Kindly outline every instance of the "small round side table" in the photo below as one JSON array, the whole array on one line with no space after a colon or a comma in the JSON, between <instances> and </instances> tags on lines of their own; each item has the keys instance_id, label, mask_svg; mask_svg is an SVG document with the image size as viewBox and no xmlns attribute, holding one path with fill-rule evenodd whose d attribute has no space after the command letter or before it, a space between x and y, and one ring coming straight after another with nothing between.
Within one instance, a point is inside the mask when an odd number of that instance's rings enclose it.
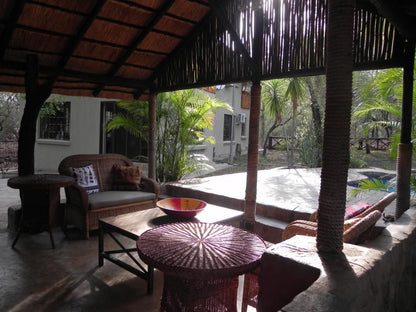
<instances>
[{"instance_id":1,"label":"small round side table","mask_svg":"<svg viewBox=\"0 0 416 312\"><path fill-rule=\"evenodd\" d=\"M11 246L14 247L20 236L22 229L26 224L30 224L34 220L41 223L41 228L49 232L52 247L55 248L55 245L52 233L52 228L56 225L58 217L58 208L60 200L60 188L75 184L75 179L71 177L57 174L34 174L15 177L8 180L7 185L12 188L19 189L20 193L22 208L21 218L17 234ZM46 199L47 203L44 202Z\"/></svg>"},{"instance_id":2,"label":"small round side table","mask_svg":"<svg viewBox=\"0 0 416 312\"><path fill-rule=\"evenodd\" d=\"M164 285L160 311L193 311L224 312L237 311L237 298L238 276L252 270L258 265L265 248L265 243L259 236L229 225L206 223L187 222L163 225L147 231L140 236L137 242L138 252L144 262L164 272Z\"/></svg>"}]
</instances>

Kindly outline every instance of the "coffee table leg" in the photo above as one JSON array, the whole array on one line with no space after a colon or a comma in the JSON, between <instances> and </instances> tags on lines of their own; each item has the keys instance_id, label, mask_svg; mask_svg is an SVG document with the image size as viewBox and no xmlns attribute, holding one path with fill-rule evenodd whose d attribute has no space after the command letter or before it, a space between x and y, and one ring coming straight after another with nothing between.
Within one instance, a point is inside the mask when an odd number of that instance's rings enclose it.
<instances>
[{"instance_id":1,"label":"coffee table leg","mask_svg":"<svg viewBox=\"0 0 416 312\"><path fill-rule=\"evenodd\" d=\"M104 250L104 241L103 243L104 237L104 231L103 227L101 223L99 223L99 234L98 251L98 263L100 267L103 266L103 258L102 254Z\"/></svg>"},{"instance_id":2,"label":"coffee table leg","mask_svg":"<svg viewBox=\"0 0 416 312\"><path fill-rule=\"evenodd\" d=\"M148 269L147 288L147 292L149 295L153 293L154 279L154 268L149 266L148 265Z\"/></svg>"}]
</instances>

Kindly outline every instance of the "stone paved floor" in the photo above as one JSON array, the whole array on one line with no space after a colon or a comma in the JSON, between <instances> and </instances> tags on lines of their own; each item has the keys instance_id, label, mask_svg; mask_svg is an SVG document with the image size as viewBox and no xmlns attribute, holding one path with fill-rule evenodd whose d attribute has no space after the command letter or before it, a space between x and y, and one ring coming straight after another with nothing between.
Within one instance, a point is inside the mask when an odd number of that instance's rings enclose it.
<instances>
[{"instance_id":1,"label":"stone paved floor","mask_svg":"<svg viewBox=\"0 0 416 312\"><path fill-rule=\"evenodd\" d=\"M93 235L89 240L81 240L71 236L67 239L58 228L54 230L56 249L52 250L47 232L34 235L22 234L15 249L10 248L15 234L7 230L7 208L20 202L18 191L7 187L7 179L0 179L0 248L1 252L0 269L0 311L147 311L158 311L163 275L156 270L155 279L155 290L152 296L147 295L145 282L119 267L107 262L100 268L97 264L97 235ZM292 209L316 209L319 190L320 172L316 170L293 169L291 170L273 169L259 172L258 201L264 201ZM244 198L245 186L245 174L230 175L200 179L196 178L182 182L184 187L194 187L218 193L225 192L229 195ZM357 177L355 171L350 178Z\"/></svg>"}]
</instances>

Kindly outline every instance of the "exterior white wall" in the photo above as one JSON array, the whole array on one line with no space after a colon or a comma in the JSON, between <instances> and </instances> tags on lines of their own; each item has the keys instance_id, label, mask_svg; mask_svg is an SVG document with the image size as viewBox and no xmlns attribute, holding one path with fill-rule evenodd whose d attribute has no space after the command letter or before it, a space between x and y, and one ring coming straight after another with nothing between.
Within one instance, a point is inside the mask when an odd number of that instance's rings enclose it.
<instances>
[{"instance_id":1,"label":"exterior white wall","mask_svg":"<svg viewBox=\"0 0 416 312\"><path fill-rule=\"evenodd\" d=\"M58 166L61 160L67 156L74 154L86 154L99 153L100 135L100 106L101 101L110 101L107 99L89 98L65 96L59 97L71 103L70 112L70 140L66 141L43 139L39 139L39 133L37 133L37 138L35 146L35 170L38 172L57 172Z\"/></svg>"},{"instance_id":2,"label":"exterior white wall","mask_svg":"<svg viewBox=\"0 0 416 312\"><path fill-rule=\"evenodd\" d=\"M249 124L248 122L249 110L241 108L241 98L242 90L240 84L232 84L226 86L222 89L217 90L216 98L221 101L228 103L232 106L234 118L233 117L234 135L234 139L231 141L223 141L224 114L233 114L223 109L218 110L215 118L214 133L214 137L216 138L215 151L215 155L211 155L212 160L219 159L230 158L230 154L232 159L235 155L237 143L241 145L241 154L247 154L248 148L248 130ZM236 118L240 114L245 114L247 118L245 124L245 136L241 135L242 124L237 124Z\"/></svg>"},{"instance_id":3,"label":"exterior white wall","mask_svg":"<svg viewBox=\"0 0 416 312\"><path fill-rule=\"evenodd\" d=\"M241 108L241 94L242 92L240 84L230 85L223 86L217 89L215 94L207 92L205 93L223 102L228 103L233 108L233 112L230 112L224 109L217 109L215 118L213 130L206 130L206 134L215 137L215 145L207 144L192 147L192 153L203 154L208 158L212 160L216 160L231 159L231 162L235 155L237 143L241 145L241 155L247 154L248 148L248 123L249 109L245 109ZM223 141L224 117L225 114L234 114L234 137L233 141ZM236 124L236 116L241 113L245 114L247 118L245 123L246 135L241 137L241 124Z\"/></svg>"},{"instance_id":4,"label":"exterior white wall","mask_svg":"<svg viewBox=\"0 0 416 312\"><path fill-rule=\"evenodd\" d=\"M58 97L64 101L68 101L71 103L70 110L70 140L66 141L45 139L39 139L39 134L38 132L35 147L35 170L38 172L57 172L58 166L61 160L67 156L74 154L91 154L100 152L100 118L101 102L113 100L109 99L63 96ZM227 103L233 107L234 112L232 113L223 109L218 109L215 117L213 130L207 130L207 134L215 138L215 145L208 144L192 147L193 152L199 154L203 154L208 158L212 160L227 159L234 158L237 144L240 144L242 155L246 154L248 149L248 132L249 126L248 122L249 110L241 108L241 84L229 85L222 88L218 88L215 94L207 92L210 96ZM224 114L233 114L236 116L241 113L245 114L247 118L245 125L246 131L246 136L241 136L241 124L236 124L234 116L234 141L223 141Z\"/></svg>"}]
</instances>

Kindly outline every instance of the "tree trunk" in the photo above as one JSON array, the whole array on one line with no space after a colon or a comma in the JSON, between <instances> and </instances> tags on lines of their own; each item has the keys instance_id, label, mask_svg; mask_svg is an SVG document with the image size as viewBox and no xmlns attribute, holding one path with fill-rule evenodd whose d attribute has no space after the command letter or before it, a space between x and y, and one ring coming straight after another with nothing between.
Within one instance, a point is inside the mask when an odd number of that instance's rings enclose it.
<instances>
[{"instance_id":1,"label":"tree trunk","mask_svg":"<svg viewBox=\"0 0 416 312\"><path fill-rule=\"evenodd\" d=\"M352 44L354 9L354 0L328 0L327 66L326 93L326 108L323 141L323 155L318 215L317 247L319 252L328 252L341 253L343 248L343 230L349 160L349 143L352 97Z\"/></svg>"},{"instance_id":2,"label":"tree trunk","mask_svg":"<svg viewBox=\"0 0 416 312\"><path fill-rule=\"evenodd\" d=\"M36 137L36 128L38 115L43 104L50 95L51 91L51 86L50 84L39 86L38 83L38 61L36 55L28 55L27 60L27 65L25 81L26 95L26 103L23 114L19 131L18 148L18 172L19 176L23 175L34 174L34 152Z\"/></svg>"},{"instance_id":3,"label":"tree trunk","mask_svg":"<svg viewBox=\"0 0 416 312\"><path fill-rule=\"evenodd\" d=\"M264 158L266 155L268 143L269 138L271 134L278 126L277 122L275 121L271 127L268 131L265 138L263 146L263 152L262 154Z\"/></svg>"},{"instance_id":4,"label":"tree trunk","mask_svg":"<svg viewBox=\"0 0 416 312\"><path fill-rule=\"evenodd\" d=\"M312 80L313 79L320 79L317 77L311 77L307 79L306 78L306 82L311 96L311 102L310 107L311 109L313 122L315 138L316 138L316 142L320 145L322 145L322 127L320 107L318 97L319 99L318 93L317 95L317 90L321 90L320 82L318 81L317 80L315 84Z\"/></svg>"}]
</instances>

